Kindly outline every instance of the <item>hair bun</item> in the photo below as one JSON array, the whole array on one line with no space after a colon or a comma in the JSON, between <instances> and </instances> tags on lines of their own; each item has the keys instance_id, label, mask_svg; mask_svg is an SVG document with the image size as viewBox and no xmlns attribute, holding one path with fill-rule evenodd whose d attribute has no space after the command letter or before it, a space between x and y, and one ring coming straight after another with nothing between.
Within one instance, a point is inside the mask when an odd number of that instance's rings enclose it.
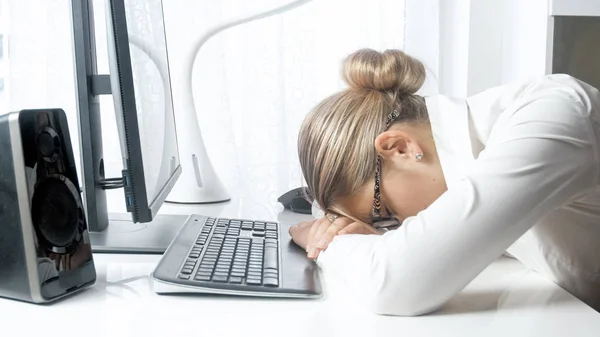
<instances>
[{"instance_id":1,"label":"hair bun","mask_svg":"<svg viewBox=\"0 0 600 337\"><path fill-rule=\"evenodd\" d=\"M346 57L343 63L342 74L344 80L350 87L358 89L372 89L382 91L391 91L412 94L416 93L422 86L425 80L425 69L423 64L418 60L410 56L399 50L387 50L383 52L379 52L371 49L362 49L353 53Z\"/></svg>"}]
</instances>

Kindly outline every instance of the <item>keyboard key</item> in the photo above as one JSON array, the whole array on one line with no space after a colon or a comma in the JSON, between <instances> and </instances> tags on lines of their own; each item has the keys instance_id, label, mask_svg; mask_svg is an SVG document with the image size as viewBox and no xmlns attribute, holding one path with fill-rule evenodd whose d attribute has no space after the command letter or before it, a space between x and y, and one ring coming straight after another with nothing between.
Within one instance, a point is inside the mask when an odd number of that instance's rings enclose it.
<instances>
[{"instance_id":1,"label":"keyboard key","mask_svg":"<svg viewBox=\"0 0 600 337\"><path fill-rule=\"evenodd\" d=\"M265 253L264 266L265 268L269 268L278 269L278 252L276 249L268 248L269 249L265 249Z\"/></svg>"},{"instance_id":2,"label":"keyboard key","mask_svg":"<svg viewBox=\"0 0 600 337\"><path fill-rule=\"evenodd\" d=\"M215 282L227 282L228 278L227 276L215 276L211 279Z\"/></svg>"},{"instance_id":3,"label":"keyboard key","mask_svg":"<svg viewBox=\"0 0 600 337\"><path fill-rule=\"evenodd\" d=\"M278 273L277 270L271 269L265 269L263 272L265 277L273 277L277 278L278 277Z\"/></svg>"},{"instance_id":4,"label":"keyboard key","mask_svg":"<svg viewBox=\"0 0 600 337\"><path fill-rule=\"evenodd\" d=\"M260 231L254 230L253 234L251 234L255 237L264 237L265 235L265 233Z\"/></svg>"},{"instance_id":5,"label":"keyboard key","mask_svg":"<svg viewBox=\"0 0 600 337\"><path fill-rule=\"evenodd\" d=\"M259 285L261 284L261 280L259 279L252 278L248 278L247 280L246 278L246 284L251 285Z\"/></svg>"},{"instance_id":6,"label":"keyboard key","mask_svg":"<svg viewBox=\"0 0 600 337\"><path fill-rule=\"evenodd\" d=\"M194 280L199 281L210 281L211 279L211 277L206 275L196 275L194 278Z\"/></svg>"},{"instance_id":7,"label":"keyboard key","mask_svg":"<svg viewBox=\"0 0 600 337\"><path fill-rule=\"evenodd\" d=\"M242 277L239 277L233 276L229 278L229 282L235 284L241 284L242 282Z\"/></svg>"},{"instance_id":8,"label":"keyboard key","mask_svg":"<svg viewBox=\"0 0 600 337\"><path fill-rule=\"evenodd\" d=\"M178 275L179 280L180 279L184 279L186 280L190 278L190 275L185 274L182 274Z\"/></svg>"},{"instance_id":9,"label":"keyboard key","mask_svg":"<svg viewBox=\"0 0 600 337\"><path fill-rule=\"evenodd\" d=\"M187 268L183 268L181 272L183 274L191 274L193 270L194 269L190 268L186 267Z\"/></svg>"},{"instance_id":10,"label":"keyboard key","mask_svg":"<svg viewBox=\"0 0 600 337\"><path fill-rule=\"evenodd\" d=\"M244 277L245 275L245 273L241 272L232 272L231 275L233 277Z\"/></svg>"},{"instance_id":11,"label":"keyboard key","mask_svg":"<svg viewBox=\"0 0 600 337\"><path fill-rule=\"evenodd\" d=\"M227 277L229 275L228 272L225 272L215 271L214 276L223 276Z\"/></svg>"},{"instance_id":12,"label":"keyboard key","mask_svg":"<svg viewBox=\"0 0 600 337\"><path fill-rule=\"evenodd\" d=\"M263 280L263 284L266 286L273 286L277 287L278 285L278 280L277 278L269 277L265 277Z\"/></svg>"}]
</instances>

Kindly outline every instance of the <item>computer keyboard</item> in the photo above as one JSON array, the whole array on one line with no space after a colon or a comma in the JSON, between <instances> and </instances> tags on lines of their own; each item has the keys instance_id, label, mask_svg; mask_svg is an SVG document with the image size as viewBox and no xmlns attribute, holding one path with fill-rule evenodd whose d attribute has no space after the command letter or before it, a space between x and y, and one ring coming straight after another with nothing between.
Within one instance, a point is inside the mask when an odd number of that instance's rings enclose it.
<instances>
[{"instance_id":1,"label":"computer keyboard","mask_svg":"<svg viewBox=\"0 0 600 337\"><path fill-rule=\"evenodd\" d=\"M188 294L192 293L243 296L289 298L315 298L321 296L322 291L317 264L312 260L307 258L305 251L294 243L289 233L288 225L268 221L215 218L192 213L169 245L152 273L153 289L157 294Z\"/></svg>"},{"instance_id":2,"label":"computer keyboard","mask_svg":"<svg viewBox=\"0 0 600 337\"><path fill-rule=\"evenodd\" d=\"M179 269L177 278L184 280L191 280L203 282L211 282L270 287L278 287L280 277L279 273L278 248L279 244L278 227L277 223L219 218L208 218L194 243L190 248L187 257Z\"/></svg>"}]
</instances>

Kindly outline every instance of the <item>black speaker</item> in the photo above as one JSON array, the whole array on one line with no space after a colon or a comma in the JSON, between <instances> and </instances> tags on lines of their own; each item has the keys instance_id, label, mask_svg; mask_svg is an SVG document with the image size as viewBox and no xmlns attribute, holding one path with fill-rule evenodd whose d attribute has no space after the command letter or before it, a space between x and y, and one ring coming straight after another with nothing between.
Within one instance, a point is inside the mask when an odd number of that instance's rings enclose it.
<instances>
[{"instance_id":1,"label":"black speaker","mask_svg":"<svg viewBox=\"0 0 600 337\"><path fill-rule=\"evenodd\" d=\"M19 110L0 117L0 296L9 298L38 303L50 302L95 284L96 275L87 226L65 112L60 109Z\"/></svg>"}]
</instances>

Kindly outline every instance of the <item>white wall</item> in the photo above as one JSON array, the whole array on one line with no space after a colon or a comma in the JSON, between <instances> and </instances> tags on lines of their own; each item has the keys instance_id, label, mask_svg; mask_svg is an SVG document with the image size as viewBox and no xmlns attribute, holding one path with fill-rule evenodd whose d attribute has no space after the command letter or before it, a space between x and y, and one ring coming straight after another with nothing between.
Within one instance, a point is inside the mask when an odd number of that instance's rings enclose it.
<instances>
[{"instance_id":1,"label":"white wall","mask_svg":"<svg viewBox=\"0 0 600 337\"><path fill-rule=\"evenodd\" d=\"M405 5L404 18L405 22L404 43L404 51L423 62L426 68L427 74L426 80L419 94L430 95L439 93L440 77L439 79L440 57L439 35L440 27L440 0L405 0Z\"/></svg>"},{"instance_id":2,"label":"white wall","mask_svg":"<svg viewBox=\"0 0 600 337\"><path fill-rule=\"evenodd\" d=\"M540 75L546 73L547 38L548 32L548 0L440 0L440 93L455 96L469 96L491 87Z\"/></svg>"},{"instance_id":3,"label":"white wall","mask_svg":"<svg viewBox=\"0 0 600 337\"><path fill-rule=\"evenodd\" d=\"M440 66L439 73L440 84L439 93L452 96L467 96L467 82L469 54L469 50L470 0L440 0L440 9L439 18L440 20L439 33L440 58L439 63Z\"/></svg>"}]
</instances>

